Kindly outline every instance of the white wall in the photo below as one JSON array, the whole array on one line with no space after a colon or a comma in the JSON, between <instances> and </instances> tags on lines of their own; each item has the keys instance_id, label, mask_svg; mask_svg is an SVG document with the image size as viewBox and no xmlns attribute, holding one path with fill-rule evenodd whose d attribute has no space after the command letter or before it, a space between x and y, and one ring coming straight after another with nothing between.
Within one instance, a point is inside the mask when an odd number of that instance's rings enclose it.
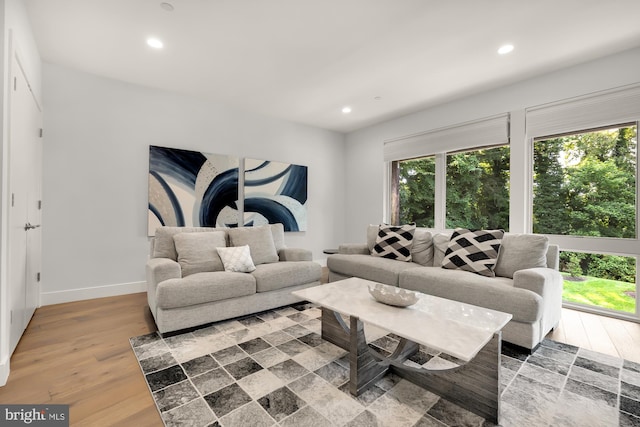
<instances>
[{"instance_id":1,"label":"white wall","mask_svg":"<svg viewBox=\"0 0 640 427\"><path fill-rule=\"evenodd\" d=\"M0 108L2 112L0 151L0 207L1 211L0 238L0 385L5 385L9 371L9 356L10 316L8 292L8 243L7 239L9 198L9 185L8 181L9 171L8 157L9 141L9 111L10 93L6 92L10 85L11 75L10 71L11 57L17 47L24 70L36 99L40 101L41 93L41 63L38 50L36 46L23 2L19 0L5 0L0 2L0 20L2 27L0 34L0 49L2 60L2 75L0 91Z\"/></svg>"},{"instance_id":2,"label":"white wall","mask_svg":"<svg viewBox=\"0 0 640 427\"><path fill-rule=\"evenodd\" d=\"M321 249L335 246L341 239L344 221L344 135L337 133L247 113L218 104L103 78L45 63L43 71L44 105L43 270L42 303L47 304L144 290L144 267L148 253L147 220L148 151L149 144L243 157L254 157L309 166L308 197L308 232L286 233L287 246L309 248L316 260L325 260Z\"/></svg>"},{"instance_id":3,"label":"white wall","mask_svg":"<svg viewBox=\"0 0 640 427\"><path fill-rule=\"evenodd\" d=\"M640 82L640 49L633 49L622 53L551 73L515 84L455 101L356 131L347 135L346 160L347 167L345 181L347 186L346 210L349 214L346 219L346 242L364 242L367 224L384 222L385 191L386 187L383 156L383 141L506 112L512 112L511 136L512 168L512 187L510 232L525 232L525 203L526 139L524 133L524 108L621 86Z\"/></svg>"}]
</instances>

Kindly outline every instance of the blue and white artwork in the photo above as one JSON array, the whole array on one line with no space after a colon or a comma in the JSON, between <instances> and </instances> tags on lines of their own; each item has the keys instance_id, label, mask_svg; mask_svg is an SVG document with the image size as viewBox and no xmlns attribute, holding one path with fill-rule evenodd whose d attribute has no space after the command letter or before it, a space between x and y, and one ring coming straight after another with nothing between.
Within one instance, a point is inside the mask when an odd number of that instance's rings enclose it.
<instances>
[{"instance_id":1,"label":"blue and white artwork","mask_svg":"<svg viewBox=\"0 0 640 427\"><path fill-rule=\"evenodd\" d=\"M158 226L195 226L228 227L238 226L240 218L238 206L239 158L230 156L154 146L150 146L149 159L148 234L153 237Z\"/></svg>"},{"instance_id":2,"label":"blue and white artwork","mask_svg":"<svg viewBox=\"0 0 640 427\"><path fill-rule=\"evenodd\" d=\"M307 227L307 179L308 167L298 165L253 159L245 159L244 188L244 222L245 226L279 223L283 223L285 231L306 231Z\"/></svg>"}]
</instances>

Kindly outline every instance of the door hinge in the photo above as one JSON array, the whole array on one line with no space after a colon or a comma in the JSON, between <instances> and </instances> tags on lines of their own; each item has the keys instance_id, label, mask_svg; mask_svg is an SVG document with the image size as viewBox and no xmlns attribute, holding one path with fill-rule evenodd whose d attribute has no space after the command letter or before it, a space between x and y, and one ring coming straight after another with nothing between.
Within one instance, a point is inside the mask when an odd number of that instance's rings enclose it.
<instances>
[{"instance_id":1,"label":"door hinge","mask_svg":"<svg viewBox=\"0 0 640 427\"><path fill-rule=\"evenodd\" d=\"M38 210L41 210L42 208L42 202L43 201L39 200L38 201L37 207L38 205Z\"/></svg>"},{"instance_id":2,"label":"door hinge","mask_svg":"<svg viewBox=\"0 0 640 427\"><path fill-rule=\"evenodd\" d=\"M15 193L12 193L11 200L11 206L14 207L15 203Z\"/></svg>"},{"instance_id":3,"label":"door hinge","mask_svg":"<svg viewBox=\"0 0 640 427\"><path fill-rule=\"evenodd\" d=\"M40 282L41 278L41 274L39 271L37 274L36 280L37 278L37 282Z\"/></svg>"},{"instance_id":4,"label":"door hinge","mask_svg":"<svg viewBox=\"0 0 640 427\"><path fill-rule=\"evenodd\" d=\"M39 131L39 137L42 138L43 136L43 128L40 128Z\"/></svg>"},{"instance_id":5,"label":"door hinge","mask_svg":"<svg viewBox=\"0 0 640 427\"><path fill-rule=\"evenodd\" d=\"M14 77L14 92L17 88L17 79L18 78Z\"/></svg>"},{"instance_id":6,"label":"door hinge","mask_svg":"<svg viewBox=\"0 0 640 427\"><path fill-rule=\"evenodd\" d=\"M11 310L10 313L10 324L14 323L13 322L13 310Z\"/></svg>"}]
</instances>

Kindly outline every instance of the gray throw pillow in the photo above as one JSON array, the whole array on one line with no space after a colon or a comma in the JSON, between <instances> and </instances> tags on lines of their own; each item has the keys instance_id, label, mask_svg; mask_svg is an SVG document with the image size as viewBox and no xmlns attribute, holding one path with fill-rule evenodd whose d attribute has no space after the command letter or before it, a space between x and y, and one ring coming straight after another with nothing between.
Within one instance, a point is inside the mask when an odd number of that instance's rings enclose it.
<instances>
[{"instance_id":1,"label":"gray throw pillow","mask_svg":"<svg viewBox=\"0 0 640 427\"><path fill-rule=\"evenodd\" d=\"M224 266L218 254L217 247L226 247L226 235L224 231L214 231L212 232L204 232L178 233L173 236L177 253L177 260L181 267L182 271L182 278L193 274L203 272L224 271Z\"/></svg>"},{"instance_id":2,"label":"gray throw pillow","mask_svg":"<svg viewBox=\"0 0 640 427\"><path fill-rule=\"evenodd\" d=\"M412 261L415 263L425 266L432 266L433 264L434 253L433 236L429 231L422 229L416 228L414 235L413 244L411 249Z\"/></svg>"},{"instance_id":3,"label":"gray throw pillow","mask_svg":"<svg viewBox=\"0 0 640 427\"><path fill-rule=\"evenodd\" d=\"M241 246L248 245L250 249L251 257L255 265L278 262L279 260L271 228L268 224L263 226L251 227L230 228L228 231L230 242L230 246Z\"/></svg>"},{"instance_id":4,"label":"gray throw pillow","mask_svg":"<svg viewBox=\"0 0 640 427\"><path fill-rule=\"evenodd\" d=\"M546 255L549 243L546 236L531 234L505 234L502 240L502 244L500 249L496 266L494 271L497 276L512 278L516 271L530 268L543 267L547 267Z\"/></svg>"},{"instance_id":5,"label":"gray throw pillow","mask_svg":"<svg viewBox=\"0 0 640 427\"><path fill-rule=\"evenodd\" d=\"M451 233L438 233L433 236L433 245L434 249L433 266L436 267L441 267L444 257L446 250L447 250L449 241L451 237Z\"/></svg>"}]
</instances>

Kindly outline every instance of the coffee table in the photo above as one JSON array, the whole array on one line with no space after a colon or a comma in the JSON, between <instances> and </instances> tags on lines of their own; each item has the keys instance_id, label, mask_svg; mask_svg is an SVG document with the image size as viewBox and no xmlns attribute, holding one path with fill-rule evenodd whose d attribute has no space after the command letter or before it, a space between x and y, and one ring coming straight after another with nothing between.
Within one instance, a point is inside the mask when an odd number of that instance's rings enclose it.
<instances>
[{"instance_id":1,"label":"coffee table","mask_svg":"<svg viewBox=\"0 0 640 427\"><path fill-rule=\"evenodd\" d=\"M322 314L322 338L348 351L350 363L350 392L354 395L359 395L388 372L392 372L469 410L499 425L500 403L500 378L501 330L511 318L510 314L419 293L418 302L410 307L394 307L377 302L369 293L368 287L377 283L359 278L351 278L293 292L298 297L321 306ZM419 350L419 344L445 353L460 359L462 364L453 368L433 370L407 366L402 362ZM371 324L397 335L402 339L393 353L388 358L368 347L365 337L363 322ZM340 314L349 316L348 326Z\"/></svg>"}]
</instances>

